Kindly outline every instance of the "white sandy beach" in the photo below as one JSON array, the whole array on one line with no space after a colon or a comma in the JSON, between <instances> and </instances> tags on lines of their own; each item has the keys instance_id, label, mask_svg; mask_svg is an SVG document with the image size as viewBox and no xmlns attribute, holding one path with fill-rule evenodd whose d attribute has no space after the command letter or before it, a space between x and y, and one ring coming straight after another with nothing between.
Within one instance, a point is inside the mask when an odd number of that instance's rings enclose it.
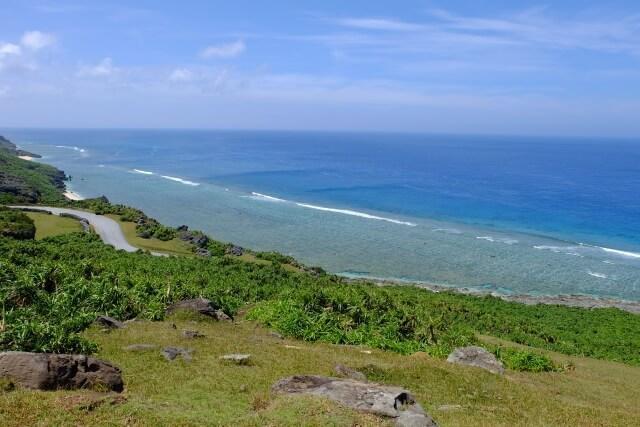
<instances>
[{"instance_id":1,"label":"white sandy beach","mask_svg":"<svg viewBox=\"0 0 640 427\"><path fill-rule=\"evenodd\" d=\"M29 156L25 156L27 155L23 156L18 156L19 158L24 160L33 161L33 157Z\"/></svg>"},{"instance_id":2,"label":"white sandy beach","mask_svg":"<svg viewBox=\"0 0 640 427\"><path fill-rule=\"evenodd\" d=\"M63 193L66 198L70 200L74 200L76 201L85 199L77 193L68 190Z\"/></svg>"}]
</instances>

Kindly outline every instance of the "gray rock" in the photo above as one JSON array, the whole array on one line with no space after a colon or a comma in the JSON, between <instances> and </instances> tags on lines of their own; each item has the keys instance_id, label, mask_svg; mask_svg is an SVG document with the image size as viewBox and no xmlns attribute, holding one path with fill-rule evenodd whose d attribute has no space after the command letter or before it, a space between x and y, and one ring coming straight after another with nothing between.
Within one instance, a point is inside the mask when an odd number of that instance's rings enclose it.
<instances>
[{"instance_id":1,"label":"gray rock","mask_svg":"<svg viewBox=\"0 0 640 427\"><path fill-rule=\"evenodd\" d=\"M161 352L161 354L166 360L171 361L175 360L179 355L185 361L191 361L192 359L191 353L194 351L191 349L186 349L179 347L165 347Z\"/></svg>"},{"instance_id":2,"label":"gray rock","mask_svg":"<svg viewBox=\"0 0 640 427\"><path fill-rule=\"evenodd\" d=\"M197 248L195 254L196 252L196 255L204 257L211 257L211 254L209 250L205 248Z\"/></svg>"},{"instance_id":3,"label":"gray rock","mask_svg":"<svg viewBox=\"0 0 640 427\"><path fill-rule=\"evenodd\" d=\"M334 368L334 371L337 376L345 378L348 378L360 381L367 381L367 378L365 374L347 366L341 364L337 364Z\"/></svg>"},{"instance_id":4,"label":"gray rock","mask_svg":"<svg viewBox=\"0 0 640 427\"><path fill-rule=\"evenodd\" d=\"M232 321L232 318L225 313L221 310L216 310L214 314L214 318L217 320L222 321Z\"/></svg>"},{"instance_id":5,"label":"gray rock","mask_svg":"<svg viewBox=\"0 0 640 427\"><path fill-rule=\"evenodd\" d=\"M7 379L21 386L32 389L45 390L93 388L104 388L118 392L123 391L123 382L120 369L108 362L84 355L17 352L2 352L0 356L0 378Z\"/></svg>"},{"instance_id":6,"label":"gray rock","mask_svg":"<svg viewBox=\"0 0 640 427\"><path fill-rule=\"evenodd\" d=\"M484 369L496 374L502 375L504 372L503 364L491 353L481 347L475 346L456 348L447 358L447 362L477 367Z\"/></svg>"},{"instance_id":7,"label":"gray rock","mask_svg":"<svg viewBox=\"0 0 640 427\"><path fill-rule=\"evenodd\" d=\"M227 249L226 252L228 254L236 256L241 256L244 254L244 250L242 247L234 245Z\"/></svg>"},{"instance_id":8,"label":"gray rock","mask_svg":"<svg viewBox=\"0 0 640 427\"><path fill-rule=\"evenodd\" d=\"M98 316L95 322L101 326L112 329L117 329L124 328L125 324L119 321L114 318L107 316Z\"/></svg>"},{"instance_id":9,"label":"gray rock","mask_svg":"<svg viewBox=\"0 0 640 427\"><path fill-rule=\"evenodd\" d=\"M125 347L124 348L125 351L137 352L141 352L154 350L158 348L158 346L154 344L133 344Z\"/></svg>"},{"instance_id":10,"label":"gray rock","mask_svg":"<svg viewBox=\"0 0 640 427\"><path fill-rule=\"evenodd\" d=\"M229 355L224 355L220 357L220 359L226 361L234 363L240 365L247 365L249 364L251 359L251 355L249 354L227 354Z\"/></svg>"},{"instance_id":11,"label":"gray rock","mask_svg":"<svg viewBox=\"0 0 640 427\"><path fill-rule=\"evenodd\" d=\"M387 386L353 380L309 375L287 377L272 385L272 391L276 393L297 394L306 394L324 397L356 410L370 413L395 419L396 425L406 427L432 427L437 425L431 417L427 415L409 392L399 387Z\"/></svg>"},{"instance_id":12,"label":"gray rock","mask_svg":"<svg viewBox=\"0 0 640 427\"><path fill-rule=\"evenodd\" d=\"M282 335L279 333L274 331L271 331L270 333L269 331L269 335L274 338L282 340L284 339L283 335Z\"/></svg>"},{"instance_id":13,"label":"gray rock","mask_svg":"<svg viewBox=\"0 0 640 427\"><path fill-rule=\"evenodd\" d=\"M203 338L206 336L205 335L195 330L183 330L182 335L184 336L183 337L191 339L198 338Z\"/></svg>"},{"instance_id":14,"label":"gray rock","mask_svg":"<svg viewBox=\"0 0 640 427\"><path fill-rule=\"evenodd\" d=\"M215 305L209 300L204 298L196 298L194 299L183 300L170 305L166 310L166 314L169 315L179 311L189 311L211 317L217 320L222 320L227 321L232 319Z\"/></svg>"}]
</instances>

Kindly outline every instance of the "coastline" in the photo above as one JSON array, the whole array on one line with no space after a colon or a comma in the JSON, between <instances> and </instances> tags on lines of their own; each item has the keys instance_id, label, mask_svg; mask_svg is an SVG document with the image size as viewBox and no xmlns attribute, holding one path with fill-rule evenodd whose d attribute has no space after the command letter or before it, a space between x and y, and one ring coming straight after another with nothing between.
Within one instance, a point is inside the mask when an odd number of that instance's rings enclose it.
<instances>
[{"instance_id":1,"label":"coastline","mask_svg":"<svg viewBox=\"0 0 640 427\"><path fill-rule=\"evenodd\" d=\"M616 308L634 314L640 315L640 301L631 301L622 299L608 298L601 298L593 296L581 295L574 294L572 295L561 294L555 295L540 295L518 294L511 295L465 287L445 286L426 283L379 278L355 278L344 276L340 276L350 283L362 283L366 282L373 283L379 286L410 286L422 289L426 291L437 293L442 292L451 292L478 297L491 296L507 301L521 303L527 305L557 305L587 309L600 308Z\"/></svg>"},{"instance_id":2,"label":"coastline","mask_svg":"<svg viewBox=\"0 0 640 427\"><path fill-rule=\"evenodd\" d=\"M68 200L77 201L84 200L84 197L83 197L77 193L72 191L68 189L66 189L63 194Z\"/></svg>"}]
</instances>

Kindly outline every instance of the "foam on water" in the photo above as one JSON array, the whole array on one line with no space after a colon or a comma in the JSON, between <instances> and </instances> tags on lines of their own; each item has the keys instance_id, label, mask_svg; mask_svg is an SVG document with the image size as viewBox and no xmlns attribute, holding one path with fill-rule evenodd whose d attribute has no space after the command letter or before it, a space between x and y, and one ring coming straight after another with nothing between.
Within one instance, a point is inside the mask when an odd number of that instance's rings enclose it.
<instances>
[{"instance_id":1,"label":"foam on water","mask_svg":"<svg viewBox=\"0 0 640 427\"><path fill-rule=\"evenodd\" d=\"M68 149L73 150L82 153L86 153L87 151L86 149L75 146L57 145L55 146L58 148Z\"/></svg>"},{"instance_id":2,"label":"foam on water","mask_svg":"<svg viewBox=\"0 0 640 427\"><path fill-rule=\"evenodd\" d=\"M345 209L341 209L331 208L303 203L294 203L298 206L311 209L322 211L342 214L364 218L389 222L391 223L415 227L417 224L410 222L402 221L390 218L382 217L361 212Z\"/></svg>"},{"instance_id":3,"label":"foam on water","mask_svg":"<svg viewBox=\"0 0 640 427\"><path fill-rule=\"evenodd\" d=\"M180 183L191 186L198 186L201 184L187 180L177 177L169 176L165 175L161 175L162 178Z\"/></svg>"},{"instance_id":4,"label":"foam on water","mask_svg":"<svg viewBox=\"0 0 640 427\"><path fill-rule=\"evenodd\" d=\"M589 270L588 269L587 274L594 277L603 279L607 279L608 277L607 275L603 273L593 272Z\"/></svg>"},{"instance_id":5,"label":"foam on water","mask_svg":"<svg viewBox=\"0 0 640 427\"><path fill-rule=\"evenodd\" d=\"M322 211L347 215L363 218L388 222L391 223L415 227L417 224L411 222L403 221L391 218L379 216L357 211L346 209L340 209L314 205L305 203L291 201L255 192L251 192L251 198L262 201L285 203L290 203L300 207Z\"/></svg>"},{"instance_id":6,"label":"foam on water","mask_svg":"<svg viewBox=\"0 0 640 427\"><path fill-rule=\"evenodd\" d=\"M154 173L152 172L139 169L133 169L132 172L140 174L149 175L154 175Z\"/></svg>"},{"instance_id":7,"label":"foam on water","mask_svg":"<svg viewBox=\"0 0 640 427\"><path fill-rule=\"evenodd\" d=\"M257 200L273 202L287 202L286 200L279 198L259 193L255 192L252 192L252 198ZM229 189L225 189L226 192Z\"/></svg>"},{"instance_id":8,"label":"foam on water","mask_svg":"<svg viewBox=\"0 0 640 427\"><path fill-rule=\"evenodd\" d=\"M509 245L513 245L518 243L520 242L516 239L510 238L498 238L490 236L477 236L476 239L481 240L485 240L490 242L494 242L503 243Z\"/></svg>"}]
</instances>

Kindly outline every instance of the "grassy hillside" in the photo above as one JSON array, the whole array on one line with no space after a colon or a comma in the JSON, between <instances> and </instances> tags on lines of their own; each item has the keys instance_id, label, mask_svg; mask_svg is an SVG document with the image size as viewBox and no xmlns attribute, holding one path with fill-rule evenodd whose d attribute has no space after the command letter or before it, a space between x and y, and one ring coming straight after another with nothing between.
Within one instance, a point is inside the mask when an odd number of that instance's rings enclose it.
<instances>
[{"instance_id":1,"label":"grassy hillside","mask_svg":"<svg viewBox=\"0 0 640 427\"><path fill-rule=\"evenodd\" d=\"M419 401L441 426L538 426L565 425L632 426L640 417L637 397L640 392L640 368L615 363L543 352L558 364L570 364L576 368L570 371L532 374L509 371L501 377L477 369L458 366L420 353L409 356L363 347L303 342L273 337L267 330L239 316L235 323L217 322L174 318L161 322L135 322L120 330L104 333L97 328L90 328L82 336L99 344L98 356L114 362L123 369L126 391L122 403L89 409L101 396L85 391L63 391L40 393L21 390L0 394L0 426L38 425L124 425L147 426L203 425L248 426L354 426L393 425L386 420L354 412L324 400L271 395L269 388L277 379L296 374L333 375L333 367L339 363L355 368L367 374L372 381L403 386L411 390ZM192 362L167 362L159 355L159 349L138 353L124 351L122 347L140 343L186 347L194 350ZM254 362L248 366L230 365L219 360L219 356L233 352L250 353ZM197 330L207 336L196 340L182 338L183 329Z\"/></svg>"},{"instance_id":2,"label":"grassy hillside","mask_svg":"<svg viewBox=\"0 0 640 427\"><path fill-rule=\"evenodd\" d=\"M65 176L63 172L51 166L35 162L20 159L11 151L0 149L0 204L17 203L58 203L64 200L63 194Z\"/></svg>"},{"instance_id":3,"label":"grassy hillside","mask_svg":"<svg viewBox=\"0 0 640 427\"><path fill-rule=\"evenodd\" d=\"M39 240L49 237L70 233L82 231L82 227L78 220L71 218L58 216L45 213L29 212L25 214L34 221L35 229L35 239Z\"/></svg>"},{"instance_id":4,"label":"grassy hillside","mask_svg":"<svg viewBox=\"0 0 640 427\"><path fill-rule=\"evenodd\" d=\"M544 349L640 365L640 316L614 309L587 310L557 306L527 306L490 297L481 298L450 293L433 293L410 287L383 287L366 284L349 284L334 276L292 272L275 263L266 265L225 257L204 258L186 257L165 258L117 251L101 243L95 235L71 234L40 241L21 241L0 238L0 298L3 302L5 329L0 332L0 348L33 351L78 352L96 351L96 345L78 335L100 314L108 314L121 319L139 318L162 319L167 304L185 298L201 296L208 298L231 316L250 305L249 317L291 336L308 341L323 341L338 344L364 345L405 354L423 351L438 357L445 356L453 347L474 342L477 332Z\"/></svg>"}]
</instances>

